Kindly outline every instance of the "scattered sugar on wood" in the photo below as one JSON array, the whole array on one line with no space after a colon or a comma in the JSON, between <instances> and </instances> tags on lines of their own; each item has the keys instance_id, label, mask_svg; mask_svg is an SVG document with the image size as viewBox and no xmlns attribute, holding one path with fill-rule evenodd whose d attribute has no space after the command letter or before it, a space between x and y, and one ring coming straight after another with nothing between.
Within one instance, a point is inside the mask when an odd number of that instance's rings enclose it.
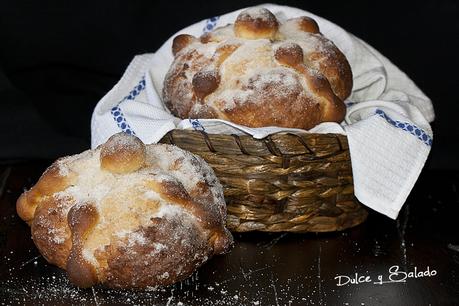
<instances>
[{"instance_id":1,"label":"scattered sugar on wood","mask_svg":"<svg viewBox=\"0 0 459 306\"><path fill-rule=\"evenodd\" d=\"M142 291L122 290L110 289L98 286L93 289L81 289L73 286L67 279L64 272L57 270L50 276L34 276L26 279L11 275L3 285L5 292L10 294L9 304L27 302L57 304L94 304L95 299L101 304L154 305L164 305L169 301L171 305L194 305L198 304L204 306L217 305L267 305L271 300L272 290L269 286L265 288L259 286L253 279L254 274L248 274L247 279L243 279L241 275L236 275L234 279L222 283L210 282L201 282L197 272L187 279L179 283L166 287L151 288ZM291 303L300 304L305 301L312 302L309 295L314 295L313 288L298 290L291 288L288 283L281 283L275 279L278 296L278 301L280 305ZM270 274L268 271L262 271L260 276L268 278ZM39 265L47 265L41 257ZM164 274L158 277L169 277ZM216 286L220 290L215 290ZM293 294L298 291L298 295Z\"/></svg>"}]
</instances>

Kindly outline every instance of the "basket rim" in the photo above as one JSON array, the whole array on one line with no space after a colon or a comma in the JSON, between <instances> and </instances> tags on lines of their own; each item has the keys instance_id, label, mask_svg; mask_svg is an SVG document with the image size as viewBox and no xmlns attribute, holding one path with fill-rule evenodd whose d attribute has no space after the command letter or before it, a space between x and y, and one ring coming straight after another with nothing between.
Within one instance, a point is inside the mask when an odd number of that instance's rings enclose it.
<instances>
[{"instance_id":1,"label":"basket rim","mask_svg":"<svg viewBox=\"0 0 459 306\"><path fill-rule=\"evenodd\" d=\"M233 133L229 134L225 133L209 133L205 130L189 129L182 129L174 128L166 133L163 137L167 135L167 134L179 132L188 133L192 132L196 133L200 133L210 135L229 136L248 137L258 140L261 140L267 137L278 135L298 135L305 136L305 135L317 137L324 136L338 136L347 138L347 134L335 133L323 133L311 132L304 130L305 131L298 130L300 131L280 131L267 135L263 138L256 138L248 133L241 131L243 133L239 134Z\"/></svg>"},{"instance_id":2,"label":"basket rim","mask_svg":"<svg viewBox=\"0 0 459 306\"><path fill-rule=\"evenodd\" d=\"M316 146L307 143L319 139L326 140L333 139L336 149L333 153L348 151L349 147L346 135L335 133L314 133L302 132L294 133L290 131L282 131L270 134L263 138L256 138L251 135L246 133L242 135L234 134L210 133L200 130L174 129L165 134L159 142L162 142L167 139L170 144L178 145L174 136L187 136L191 135L195 137L199 134L199 138L186 138L186 142L191 143L204 143L208 150L213 153L222 152L215 148L212 138L217 138L221 140L229 142L236 145L241 153L245 155L258 155L249 152L246 148L247 142L251 144L258 144L262 143L263 145L271 155L279 157L290 157L294 155L303 155L301 154L317 155L317 150L313 149ZM305 151L293 153L285 153L278 146L291 137L295 138L297 142ZM322 155L321 158L327 157ZM286 147L284 144L282 147Z\"/></svg>"}]
</instances>

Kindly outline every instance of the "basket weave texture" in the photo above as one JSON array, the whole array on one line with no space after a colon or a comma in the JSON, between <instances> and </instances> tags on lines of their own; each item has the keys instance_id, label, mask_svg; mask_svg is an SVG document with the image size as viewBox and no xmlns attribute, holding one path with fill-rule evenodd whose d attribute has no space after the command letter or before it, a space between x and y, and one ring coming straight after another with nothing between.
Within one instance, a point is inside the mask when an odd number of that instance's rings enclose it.
<instances>
[{"instance_id":1,"label":"basket weave texture","mask_svg":"<svg viewBox=\"0 0 459 306\"><path fill-rule=\"evenodd\" d=\"M277 133L260 140L247 135L240 136L234 135L208 134L202 131L174 130L166 134L160 142L172 144L199 155L211 165L224 188L224 193L227 206L227 227L234 232L260 231L275 232L325 232L342 230L363 223L368 213L354 197L351 163L348 144L346 136L337 134L291 133Z\"/></svg>"}]
</instances>

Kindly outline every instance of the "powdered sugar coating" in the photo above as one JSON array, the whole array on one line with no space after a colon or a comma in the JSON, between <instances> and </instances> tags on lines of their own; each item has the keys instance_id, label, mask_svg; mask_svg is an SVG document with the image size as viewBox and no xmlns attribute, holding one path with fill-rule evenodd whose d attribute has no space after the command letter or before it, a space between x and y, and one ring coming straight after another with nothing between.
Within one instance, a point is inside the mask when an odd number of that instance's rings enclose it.
<instances>
[{"instance_id":1,"label":"powdered sugar coating","mask_svg":"<svg viewBox=\"0 0 459 306\"><path fill-rule=\"evenodd\" d=\"M352 87L352 74L348 62L335 45L318 31L315 22L308 18L296 18L287 20L280 25L273 14L260 6L241 11L235 22L205 34L178 53L165 79L163 90L163 100L172 113L181 118L219 118L252 127L268 126L272 125L308 129L323 121L338 121L344 117L345 108L342 101L349 95ZM192 85L193 76L207 68L219 77L219 85L204 95L200 94L200 89ZM302 61L291 65L279 62L274 56L279 47L288 48L289 45L296 48L299 46L303 54ZM283 112L283 107L299 107L297 112L287 110L283 121L278 114ZM307 22L315 27L314 32L308 32ZM324 114L333 109L337 112ZM271 101L262 97L270 96Z\"/></svg>"},{"instance_id":2,"label":"powdered sugar coating","mask_svg":"<svg viewBox=\"0 0 459 306\"><path fill-rule=\"evenodd\" d=\"M231 237L224 227L226 220L226 209L222 188L211 168L201 158L174 146L153 144L146 146L146 160L141 169L128 173L118 173L101 169L101 151L103 147L77 155L60 159L51 166L67 184L63 189L39 200L32 233L36 244L45 257L51 262L65 269L65 262L72 247L72 237L67 220L69 212L88 205L97 208L97 222L89 228L90 232L82 243L81 253L84 259L94 267L100 281L114 287L143 287L153 285L169 284L188 275L207 258L220 251L214 251L211 238L216 234L227 235L228 243L232 241ZM118 134L115 139L120 151L136 144ZM139 265L146 266L150 271L138 271Z\"/></svg>"},{"instance_id":3,"label":"powdered sugar coating","mask_svg":"<svg viewBox=\"0 0 459 306\"><path fill-rule=\"evenodd\" d=\"M268 21L271 19L271 15L272 15L270 11L264 8L260 7L252 7L246 9L240 13L240 17L238 17L242 20L248 20L259 19L264 21Z\"/></svg>"},{"instance_id":4,"label":"powdered sugar coating","mask_svg":"<svg viewBox=\"0 0 459 306\"><path fill-rule=\"evenodd\" d=\"M121 133L119 133L111 136L109 140L110 140L110 146L104 146L105 152L107 154L111 154L116 153L121 149L127 150L130 151L136 151L140 150L143 145L143 143L136 137L132 135L129 136Z\"/></svg>"},{"instance_id":5,"label":"powdered sugar coating","mask_svg":"<svg viewBox=\"0 0 459 306\"><path fill-rule=\"evenodd\" d=\"M147 147L147 164L160 169L157 174L161 174L171 176L181 182L188 193L193 194L197 186L202 183L209 187L209 190L212 196L212 200L208 205L210 209L221 215L222 221L226 220L226 206L223 194L223 188L216 176L212 168L200 157L189 152L172 145L151 145Z\"/></svg>"}]
</instances>

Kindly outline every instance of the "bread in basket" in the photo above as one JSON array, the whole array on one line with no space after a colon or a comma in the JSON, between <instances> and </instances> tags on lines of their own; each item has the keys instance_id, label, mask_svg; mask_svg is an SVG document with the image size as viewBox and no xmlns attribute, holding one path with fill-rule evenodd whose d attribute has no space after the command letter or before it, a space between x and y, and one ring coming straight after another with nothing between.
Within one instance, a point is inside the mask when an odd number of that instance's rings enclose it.
<instances>
[{"instance_id":1,"label":"bread in basket","mask_svg":"<svg viewBox=\"0 0 459 306\"><path fill-rule=\"evenodd\" d=\"M316 22L307 16L287 20L281 23L269 10L261 8L251 8L241 12L234 23L217 29L198 38L185 34L176 36L172 45L174 60L164 80L163 101L172 113L181 118L218 118L251 127L272 126L309 129L322 122L342 122L346 111L344 101L352 91L352 74L350 66L342 52L329 40L322 35ZM234 231L289 231L296 232L341 230L359 224L366 218L367 211L354 199L351 164L346 136L336 134L278 133L261 140L254 139L250 136L211 134L201 131L173 130L161 140L165 143L171 143L201 156L212 166L224 187L228 210L228 227Z\"/></svg>"}]
</instances>

